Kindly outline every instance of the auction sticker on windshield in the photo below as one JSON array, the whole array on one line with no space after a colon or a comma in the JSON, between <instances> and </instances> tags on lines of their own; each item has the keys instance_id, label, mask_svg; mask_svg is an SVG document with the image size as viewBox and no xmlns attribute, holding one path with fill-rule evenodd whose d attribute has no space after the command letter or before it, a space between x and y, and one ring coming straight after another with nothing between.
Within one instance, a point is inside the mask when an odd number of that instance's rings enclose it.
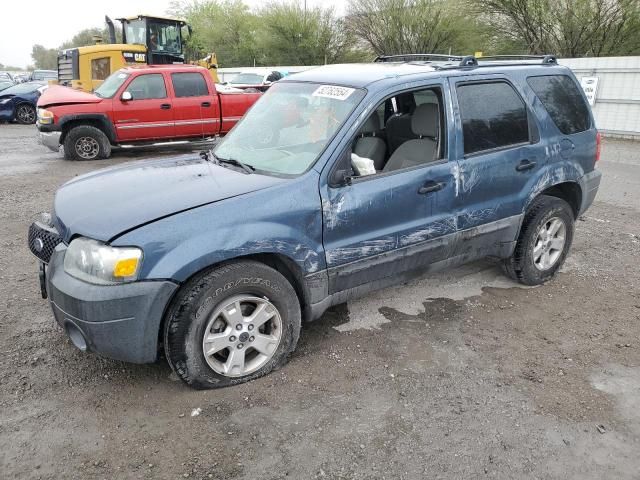
<instances>
[{"instance_id":1,"label":"auction sticker on windshield","mask_svg":"<svg viewBox=\"0 0 640 480\"><path fill-rule=\"evenodd\" d=\"M351 88L332 85L322 85L315 90L312 96L330 98L339 100L343 101L347 99L356 89Z\"/></svg>"}]
</instances>

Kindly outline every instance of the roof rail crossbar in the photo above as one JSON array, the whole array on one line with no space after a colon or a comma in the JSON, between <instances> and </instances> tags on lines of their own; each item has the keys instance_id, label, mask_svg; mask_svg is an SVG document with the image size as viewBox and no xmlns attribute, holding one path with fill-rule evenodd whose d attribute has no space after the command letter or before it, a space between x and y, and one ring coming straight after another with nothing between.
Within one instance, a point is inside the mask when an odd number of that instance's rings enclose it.
<instances>
[{"instance_id":1,"label":"roof rail crossbar","mask_svg":"<svg viewBox=\"0 0 640 480\"><path fill-rule=\"evenodd\" d=\"M541 60L543 64L557 64L557 59L555 55L546 54L548 55L491 55L479 57L476 59L481 61L486 60Z\"/></svg>"},{"instance_id":2,"label":"roof rail crossbar","mask_svg":"<svg viewBox=\"0 0 640 480\"><path fill-rule=\"evenodd\" d=\"M382 62L407 61L413 61L421 59L425 60L430 59L442 61L458 61L462 60L463 56L453 55L437 54L425 53L415 54L382 55L377 57L374 61L378 63Z\"/></svg>"}]
</instances>

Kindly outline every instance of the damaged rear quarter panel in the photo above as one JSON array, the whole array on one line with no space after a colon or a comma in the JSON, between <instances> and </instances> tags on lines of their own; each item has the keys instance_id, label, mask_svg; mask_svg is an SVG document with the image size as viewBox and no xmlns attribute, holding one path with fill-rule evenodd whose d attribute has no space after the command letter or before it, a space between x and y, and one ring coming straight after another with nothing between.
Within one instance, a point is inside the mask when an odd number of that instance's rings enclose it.
<instances>
[{"instance_id":1,"label":"damaged rear quarter panel","mask_svg":"<svg viewBox=\"0 0 640 480\"><path fill-rule=\"evenodd\" d=\"M141 274L142 279L171 279L181 282L203 269L223 261L256 254L273 253L286 256L297 264L304 276L326 268L322 244L322 218L318 188L318 173L312 170L306 174L266 189L213 203L143 226L126 234L115 241L113 245L137 245L143 248L144 256Z\"/></svg>"}]
</instances>

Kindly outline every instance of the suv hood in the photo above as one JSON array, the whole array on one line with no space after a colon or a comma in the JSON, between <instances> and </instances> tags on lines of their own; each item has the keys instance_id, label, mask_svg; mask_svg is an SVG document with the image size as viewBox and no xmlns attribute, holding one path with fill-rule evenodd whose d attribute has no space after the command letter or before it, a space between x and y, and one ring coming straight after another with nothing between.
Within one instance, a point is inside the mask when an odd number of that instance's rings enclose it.
<instances>
[{"instance_id":1,"label":"suv hood","mask_svg":"<svg viewBox=\"0 0 640 480\"><path fill-rule=\"evenodd\" d=\"M46 89L39 99L38 102L38 107L46 107L54 105L98 103L103 100L94 94L72 89L73 88L57 85L52 85Z\"/></svg>"},{"instance_id":2,"label":"suv hood","mask_svg":"<svg viewBox=\"0 0 640 480\"><path fill-rule=\"evenodd\" d=\"M232 197L263 189L287 180L258 174L248 174L231 168L223 167L190 155L165 159L138 162L102 170L78 177L64 184L56 193L54 205L54 221L64 241L68 243L73 236L79 235L107 242L124 233L144 224L194 208Z\"/></svg>"}]
</instances>

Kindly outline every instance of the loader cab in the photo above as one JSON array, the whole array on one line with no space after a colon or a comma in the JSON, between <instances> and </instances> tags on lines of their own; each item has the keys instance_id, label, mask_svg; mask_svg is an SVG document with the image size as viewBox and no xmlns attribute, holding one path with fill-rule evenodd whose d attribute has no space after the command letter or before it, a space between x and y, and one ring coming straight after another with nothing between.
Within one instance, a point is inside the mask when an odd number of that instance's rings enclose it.
<instances>
[{"instance_id":1,"label":"loader cab","mask_svg":"<svg viewBox=\"0 0 640 480\"><path fill-rule=\"evenodd\" d=\"M189 27L185 21L178 19L140 15L135 17L117 19L122 23L122 39L124 44L131 44L144 45L147 49L147 55L146 64L165 64L184 63L184 41L188 35Z\"/></svg>"}]
</instances>

